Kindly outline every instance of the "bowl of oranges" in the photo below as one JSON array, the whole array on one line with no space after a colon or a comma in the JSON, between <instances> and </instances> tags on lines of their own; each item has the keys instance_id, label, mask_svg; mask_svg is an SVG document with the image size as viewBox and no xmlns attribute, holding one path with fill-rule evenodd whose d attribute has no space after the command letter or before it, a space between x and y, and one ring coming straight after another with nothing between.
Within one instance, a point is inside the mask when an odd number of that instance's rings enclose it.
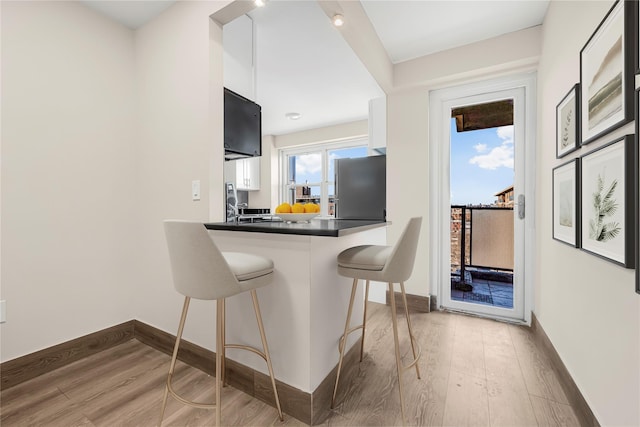
<instances>
[{"instance_id":1,"label":"bowl of oranges","mask_svg":"<svg viewBox=\"0 0 640 427\"><path fill-rule=\"evenodd\" d=\"M293 205L285 202L277 206L275 210L275 215L288 222L307 222L320 214L320 206L314 203L294 203Z\"/></svg>"}]
</instances>

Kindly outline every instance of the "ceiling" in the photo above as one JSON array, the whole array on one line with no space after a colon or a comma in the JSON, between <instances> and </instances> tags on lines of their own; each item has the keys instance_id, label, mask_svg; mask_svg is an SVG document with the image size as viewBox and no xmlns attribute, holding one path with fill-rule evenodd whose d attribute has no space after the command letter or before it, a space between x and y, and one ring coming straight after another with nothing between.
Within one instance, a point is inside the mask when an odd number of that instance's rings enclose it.
<instances>
[{"instance_id":1,"label":"ceiling","mask_svg":"<svg viewBox=\"0 0 640 427\"><path fill-rule=\"evenodd\" d=\"M127 27L135 30L150 21L171 5L177 1L174 0L169 1L157 0L133 0L129 1L125 0L121 1L107 0L79 0L83 3L93 9L119 22Z\"/></svg>"},{"instance_id":2,"label":"ceiling","mask_svg":"<svg viewBox=\"0 0 640 427\"><path fill-rule=\"evenodd\" d=\"M256 101L263 107L263 133L276 135L368 118L368 100L385 95L316 2L312 0L270 0L265 7L253 10L250 14L256 25L257 36L256 55ZM461 1L455 0L360 0L392 63L396 63L541 24L550 0ZM112 1L81 0L88 6L132 29L137 29L172 5L176 1ZM294 121L285 118L285 113L298 112L303 117Z\"/></svg>"},{"instance_id":3,"label":"ceiling","mask_svg":"<svg viewBox=\"0 0 640 427\"><path fill-rule=\"evenodd\" d=\"M505 0L497 1L475 0L464 1L458 0L362 0L361 2L392 62L399 63L422 56L542 24L549 0Z\"/></svg>"},{"instance_id":4,"label":"ceiling","mask_svg":"<svg viewBox=\"0 0 640 427\"><path fill-rule=\"evenodd\" d=\"M250 14L256 27L256 102L262 106L263 133L275 135L364 119L368 117L368 100L384 96L383 92L317 3L313 1L271 1L264 7L253 10ZM301 113L301 118L293 121L284 116L291 112Z\"/></svg>"}]
</instances>

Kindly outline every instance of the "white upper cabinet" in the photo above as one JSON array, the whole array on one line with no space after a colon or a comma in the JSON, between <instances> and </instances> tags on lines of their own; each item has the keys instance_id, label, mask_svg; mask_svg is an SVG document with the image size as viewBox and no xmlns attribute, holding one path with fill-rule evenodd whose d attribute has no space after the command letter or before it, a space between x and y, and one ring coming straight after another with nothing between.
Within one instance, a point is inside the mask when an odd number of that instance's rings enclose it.
<instances>
[{"instance_id":1,"label":"white upper cabinet","mask_svg":"<svg viewBox=\"0 0 640 427\"><path fill-rule=\"evenodd\" d=\"M223 26L223 47L224 51L223 62L224 86L233 91L249 99L255 99L255 73L254 26L253 20L248 15L243 15L228 23Z\"/></svg>"},{"instance_id":2,"label":"white upper cabinet","mask_svg":"<svg viewBox=\"0 0 640 427\"><path fill-rule=\"evenodd\" d=\"M379 98L371 99L369 102L369 114L368 118L369 132L369 150L370 154L376 153L379 154L385 154L386 152L387 119L386 114L386 97L381 97Z\"/></svg>"},{"instance_id":3,"label":"white upper cabinet","mask_svg":"<svg viewBox=\"0 0 640 427\"><path fill-rule=\"evenodd\" d=\"M252 157L240 160L241 167L238 168L236 172L238 183L240 181L240 177L242 177L242 186L238 186L251 191L260 190L260 161L261 157Z\"/></svg>"},{"instance_id":4,"label":"white upper cabinet","mask_svg":"<svg viewBox=\"0 0 640 427\"><path fill-rule=\"evenodd\" d=\"M243 15L224 25L223 29L224 67L224 86L233 91L249 99L255 99L255 75L254 22L249 16ZM232 182L237 190L252 191L260 190L260 157L251 157L224 162L224 174L225 182Z\"/></svg>"},{"instance_id":5,"label":"white upper cabinet","mask_svg":"<svg viewBox=\"0 0 640 427\"><path fill-rule=\"evenodd\" d=\"M236 160L226 161L224 165L224 172L225 182L232 182L237 190L252 191L256 191L260 190L260 157L251 157Z\"/></svg>"}]
</instances>

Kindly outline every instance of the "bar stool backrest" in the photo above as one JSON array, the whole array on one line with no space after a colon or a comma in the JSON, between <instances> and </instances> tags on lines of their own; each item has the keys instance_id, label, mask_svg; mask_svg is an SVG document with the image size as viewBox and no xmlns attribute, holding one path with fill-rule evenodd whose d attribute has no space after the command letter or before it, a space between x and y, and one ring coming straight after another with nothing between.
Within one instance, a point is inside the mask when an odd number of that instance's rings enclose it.
<instances>
[{"instance_id":1,"label":"bar stool backrest","mask_svg":"<svg viewBox=\"0 0 640 427\"><path fill-rule=\"evenodd\" d=\"M165 235L167 241L174 286L177 291L183 295L197 299L210 300L229 297L243 291L221 252L213 241L203 223L177 220L165 220L164 225Z\"/></svg>"},{"instance_id":2,"label":"bar stool backrest","mask_svg":"<svg viewBox=\"0 0 640 427\"><path fill-rule=\"evenodd\" d=\"M410 219L388 258L382 271L382 275L387 282L398 283L406 281L411 276L414 265L422 220L422 217L414 217Z\"/></svg>"}]
</instances>

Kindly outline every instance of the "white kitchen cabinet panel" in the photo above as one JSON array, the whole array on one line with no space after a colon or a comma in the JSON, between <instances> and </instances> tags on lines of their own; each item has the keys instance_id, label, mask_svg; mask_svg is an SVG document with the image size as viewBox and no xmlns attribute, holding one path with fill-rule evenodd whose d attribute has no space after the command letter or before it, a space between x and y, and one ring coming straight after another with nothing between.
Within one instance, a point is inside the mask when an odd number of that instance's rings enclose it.
<instances>
[{"instance_id":1,"label":"white kitchen cabinet panel","mask_svg":"<svg viewBox=\"0 0 640 427\"><path fill-rule=\"evenodd\" d=\"M370 151L379 154L386 154L386 144L387 146L386 135L387 131L386 124L386 97L380 97L369 101L369 147Z\"/></svg>"},{"instance_id":2,"label":"white kitchen cabinet panel","mask_svg":"<svg viewBox=\"0 0 640 427\"><path fill-rule=\"evenodd\" d=\"M252 191L256 191L260 190L260 161L261 157L249 157L251 158L246 158L228 161L225 162L225 181L234 183L236 190Z\"/></svg>"}]
</instances>

